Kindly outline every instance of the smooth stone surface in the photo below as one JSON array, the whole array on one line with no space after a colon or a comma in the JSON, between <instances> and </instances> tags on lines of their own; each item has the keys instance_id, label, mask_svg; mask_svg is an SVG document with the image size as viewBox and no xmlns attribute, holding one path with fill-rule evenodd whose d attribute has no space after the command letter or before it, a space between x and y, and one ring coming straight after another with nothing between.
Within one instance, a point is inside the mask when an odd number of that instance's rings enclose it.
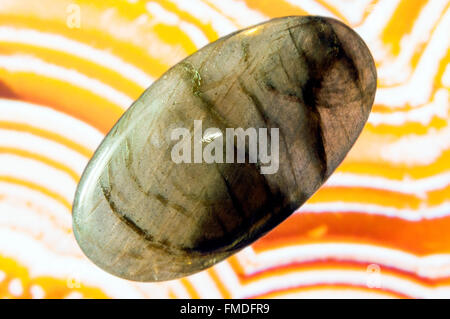
<instances>
[{"instance_id":1,"label":"smooth stone surface","mask_svg":"<svg viewBox=\"0 0 450 319\"><path fill-rule=\"evenodd\" d=\"M80 247L91 260L106 271L123 278L140 281L157 281L174 279L194 273L213 265L253 242L281 222L306 201L330 175L343 159L359 135L370 113L376 89L376 72L372 56L361 38L347 26L333 19L317 17L287 17L276 19L232 34L206 46L170 69L144 93L122 117L103 141L85 170L77 191L73 208L73 229ZM224 128L279 128L279 171L274 175L261 175L259 164L197 164L175 164L171 158L171 150L177 142L170 139L171 128L188 127L192 134L194 120L203 120L203 130L209 127Z\"/></svg>"}]
</instances>

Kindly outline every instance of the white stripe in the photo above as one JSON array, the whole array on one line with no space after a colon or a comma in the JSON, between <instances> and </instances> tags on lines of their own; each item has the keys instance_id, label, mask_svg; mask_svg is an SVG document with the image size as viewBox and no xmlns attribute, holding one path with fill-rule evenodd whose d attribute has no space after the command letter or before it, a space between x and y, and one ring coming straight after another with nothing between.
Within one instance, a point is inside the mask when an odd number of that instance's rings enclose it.
<instances>
[{"instance_id":1,"label":"white stripe","mask_svg":"<svg viewBox=\"0 0 450 319\"><path fill-rule=\"evenodd\" d=\"M286 2L298 7L302 9L310 14L323 16L337 18L336 16L327 9L321 5L313 1L309 0L285 0Z\"/></svg>"},{"instance_id":2,"label":"white stripe","mask_svg":"<svg viewBox=\"0 0 450 319\"><path fill-rule=\"evenodd\" d=\"M40 214L34 209L26 205L26 201L18 199L14 200L8 199L0 200L0 225L12 229L25 232L37 240L41 241L55 252L63 255L79 253L73 244L67 246L67 241L62 240L63 238L68 237L71 232L71 223L68 223L68 227L62 228L47 216Z\"/></svg>"},{"instance_id":3,"label":"white stripe","mask_svg":"<svg viewBox=\"0 0 450 319\"><path fill-rule=\"evenodd\" d=\"M187 34L194 43L198 49L204 46L209 43L209 41L201 29L198 28L194 25L186 22L182 20L175 14L167 10L157 3L155 2L147 2L146 7L147 11L152 14L153 18L153 23L161 22L168 25L177 26Z\"/></svg>"},{"instance_id":4,"label":"white stripe","mask_svg":"<svg viewBox=\"0 0 450 319\"><path fill-rule=\"evenodd\" d=\"M223 36L235 31L236 31L237 27L222 15L201 1L199 0L192 0L188 1L182 0L171 0L171 2L177 5L180 9L189 13L193 16L201 21L206 24L210 23L219 36Z\"/></svg>"},{"instance_id":5,"label":"white stripe","mask_svg":"<svg viewBox=\"0 0 450 319\"><path fill-rule=\"evenodd\" d=\"M40 59L31 56L19 55L12 55L8 56L2 55L0 58L0 67L11 72L28 72L60 80L85 89L101 97L105 98L111 102L125 109L129 107L132 104L133 100L124 94L105 84L96 79L93 79L73 69L67 69L63 67L48 63Z\"/></svg>"},{"instance_id":6,"label":"white stripe","mask_svg":"<svg viewBox=\"0 0 450 319\"><path fill-rule=\"evenodd\" d=\"M78 258L73 256L64 256L56 254L40 243L25 234L5 228L0 226L0 251L3 256L13 258L22 264L26 266L30 273L31 278L35 278L39 276L49 276L53 278L59 278L68 282L72 280L78 280L84 285L98 287L114 298L143 298L142 293L140 293L135 284L111 275L97 267L85 257ZM151 283L146 283L147 289L149 293L149 297L160 297L158 291L165 284ZM72 242L75 246L76 244L72 236ZM80 250L79 255L83 255Z\"/></svg>"},{"instance_id":7,"label":"white stripe","mask_svg":"<svg viewBox=\"0 0 450 319\"><path fill-rule=\"evenodd\" d=\"M179 25L180 29L184 31L194 43L198 50L209 43L208 39L200 29L193 25L192 24L181 21Z\"/></svg>"},{"instance_id":8,"label":"white stripe","mask_svg":"<svg viewBox=\"0 0 450 319\"><path fill-rule=\"evenodd\" d=\"M8 154L0 154L0 176L10 176L28 181L42 186L62 196L70 203L72 202L77 183L69 176L61 171L34 160Z\"/></svg>"},{"instance_id":9,"label":"white stripe","mask_svg":"<svg viewBox=\"0 0 450 319\"><path fill-rule=\"evenodd\" d=\"M220 281L226 288L230 293L232 298L241 298L239 293L242 286L239 281L234 270L226 260L214 266L214 269L218 275ZM245 250L249 248L245 248ZM237 253L240 254L242 253Z\"/></svg>"},{"instance_id":10,"label":"white stripe","mask_svg":"<svg viewBox=\"0 0 450 319\"><path fill-rule=\"evenodd\" d=\"M389 125L400 126L410 122L420 123L427 126L435 116L436 117L447 120L449 111L449 92L445 89L439 89L435 94L434 98L431 102L411 110L386 113L371 112L369 116L368 122L373 125L376 126L384 124Z\"/></svg>"},{"instance_id":11,"label":"white stripe","mask_svg":"<svg viewBox=\"0 0 450 319\"><path fill-rule=\"evenodd\" d=\"M41 155L63 164L74 170L80 177L88 161L88 158L69 148L63 145L31 134L9 130L0 129L0 147L7 147L14 148L34 153L35 154Z\"/></svg>"},{"instance_id":12,"label":"white stripe","mask_svg":"<svg viewBox=\"0 0 450 319\"><path fill-rule=\"evenodd\" d=\"M154 80L154 79L136 67L124 61L120 58L106 51L97 49L85 44L65 37L61 35L41 32L29 29L21 29L2 26L0 29L0 41L18 43L32 45L60 51L74 55L90 61L107 68L113 70L124 77L146 89Z\"/></svg>"},{"instance_id":13,"label":"white stripe","mask_svg":"<svg viewBox=\"0 0 450 319\"><path fill-rule=\"evenodd\" d=\"M386 142L378 151L378 156L385 160L395 164L405 164L409 166L418 165L431 165L442 156L442 153L450 148L450 125L438 130L431 128L426 135L422 135L410 134L397 139L390 143Z\"/></svg>"},{"instance_id":14,"label":"white stripe","mask_svg":"<svg viewBox=\"0 0 450 319\"><path fill-rule=\"evenodd\" d=\"M159 4L155 2L147 2L146 4L146 8L149 13L153 16L153 19L155 19L159 22L169 25L175 26L179 23L180 19L179 18L176 14L169 11L165 9Z\"/></svg>"},{"instance_id":15,"label":"white stripe","mask_svg":"<svg viewBox=\"0 0 450 319\"><path fill-rule=\"evenodd\" d=\"M407 208L401 209L391 207L372 204L368 204L345 202L308 203L308 201L295 212L296 214L307 213L359 213L363 214L376 215L399 218L410 221L414 221L429 220L437 218L445 217L450 215L450 201L447 201L442 204L435 206L429 206L423 205L416 210Z\"/></svg>"},{"instance_id":16,"label":"white stripe","mask_svg":"<svg viewBox=\"0 0 450 319\"><path fill-rule=\"evenodd\" d=\"M364 291L357 288L359 287L354 287L354 288L350 286L342 288L342 287L337 286L332 288L318 287L314 287L314 289L310 289L299 291L286 291L280 292L280 297L284 299L395 299L384 291L377 289L373 289L370 291Z\"/></svg>"},{"instance_id":17,"label":"white stripe","mask_svg":"<svg viewBox=\"0 0 450 319\"><path fill-rule=\"evenodd\" d=\"M20 101L4 99L0 99L0 121L5 121L26 124L38 128L50 131L66 138L91 150L95 150L103 139L104 135L95 128L69 115L44 106Z\"/></svg>"},{"instance_id":18,"label":"white stripe","mask_svg":"<svg viewBox=\"0 0 450 319\"><path fill-rule=\"evenodd\" d=\"M449 171L439 174L424 178L417 179L413 179L406 177L402 180L397 180L374 176L366 175L362 175L347 173L336 172L330 176L330 177L322 187L360 187L374 189L378 189L415 195L421 198L426 198L428 192L445 188L450 185L450 169Z\"/></svg>"},{"instance_id":19,"label":"white stripe","mask_svg":"<svg viewBox=\"0 0 450 319\"><path fill-rule=\"evenodd\" d=\"M438 23L440 16L448 3L448 0L435 0L433 1L428 1L424 7L421 10L416 20L410 33L405 35L399 42L400 50L398 56L393 59L386 59L377 69L378 75L384 85L394 85L399 84L408 80L414 70L411 66L411 58L421 49L420 46L427 43L432 33L433 27Z\"/></svg>"},{"instance_id":20,"label":"white stripe","mask_svg":"<svg viewBox=\"0 0 450 319\"><path fill-rule=\"evenodd\" d=\"M294 288L300 286L308 286L318 284L325 284L332 285L341 283L351 285L364 286L368 287L369 281L374 274L365 271L351 270L311 270L309 271L297 272L263 278L254 282L253 281L243 285L239 292L243 298L263 294L275 290ZM444 298L450 296L450 286L429 287L408 279L402 278L381 272L378 278L381 286L381 288L418 298ZM375 292L377 288L373 288Z\"/></svg>"},{"instance_id":21,"label":"white stripe","mask_svg":"<svg viewBox=\"0 0 450 319\"><path fill-rule=\"evenodd\" d=\"M291 245L286 247L267 250L260 252L254 252L251 264L247 264L243 258L240 265L244 268L247 275L267 270L274 267L279 267L293 263L304 263L331 259L345 261L352 261L373 264L377 264L381 267L390 267L413 273L419 276L433 279L450 277L450 254L436 254L425 256L418 256L401 250L373 245L352 243L320 243L315 244L311 244Z\"/></svg>"},{"instance_id":22,"label":"white stripe","mask_svg":"<svg viewBox=\"0 0 450 319\"><path fill-rule=\"evenodd\" d=\"M176 280L172 281L167 282L168 286L170 286L170 288L177 297L177 298L184 299L189 299L190 297L189 293L187 291L180 281Z\"/></svg>"},{"instance_id":23,"label":"white stripe","mask_svg":"<svg viewBox=\"0 0 450 319\"><path fill-rule=\"evenodd\" d=\"M13 200L21 201L42 210L43 215L50 219L60 227L70 228L72 223L70 211L67 207L56 200L40 192L21 185L0 181L0 193L5 199L15 201Z\"/></svg>"},{"instance_id":24,"label":"white stripe","mask_svg":"<svg viewBox=\"0 0 450 319\"><path fill-rule=\"evenodd\" d=\"M362 25L354 29L369 45L379 36L391 19L393 14L395 10L398 6L401 0L380 0L370 9L372 9L370 13L364 21Z\"/></svg>"},{"instance_id":25,"label":"white stripe","mask_svg":"<svg viewBox=\"0 0 450 319\"><path fill-rule=\"evenodd\" d=\"M352 25L359 23L362 19L365 11L367 10L369 5L373 0L360 0L356 1L338 0L334 0L332 1L328 1L331 5L339 10L347 19Z\"/></svg>"},{"instance_id":26,"label":"white stripe","mask_svg":"<svg viewBox=\"0 0 450 319\"><path fill-rule=\"evenodd\" d=\"M188 279L194 286L201 299L202 298L215 299L222 297L218 289L207 272L203 271L195 274L188 277Z\"/></svg>"},{"instance_id":27,"label":"white stripe","mask_svg":"<svg viewBox=\"0 0 450 319\"><path fill-rule=\"evenodd\" d=\"M432 35L430 40L424 51L410 80L405 84L398 87L386 88L381 88L377 91L375 99L375 104L389 105L391 107L400 107L407 103L413 106L424 104L429 100L434 83L434 78L438 70L439 64L448 51L450 38L447 31L450 30L450 8L444 15L441 22L436 28Z\"/></svg>"},{"instance_id":28,"label":"white stripe","mask_svg":"<svg viewBox=\"0 0 450 319\"><path fill-rule=\"evenodd\" d=\"M222 0L207 0L205 1L212 4L216 7L224 14L232 18L239 23L240 27L243 28L252 25L257 24L269 19L269 17L255 10L248 8L245 2L233 0L224 1Z\"/></svg>"}]
</instances>

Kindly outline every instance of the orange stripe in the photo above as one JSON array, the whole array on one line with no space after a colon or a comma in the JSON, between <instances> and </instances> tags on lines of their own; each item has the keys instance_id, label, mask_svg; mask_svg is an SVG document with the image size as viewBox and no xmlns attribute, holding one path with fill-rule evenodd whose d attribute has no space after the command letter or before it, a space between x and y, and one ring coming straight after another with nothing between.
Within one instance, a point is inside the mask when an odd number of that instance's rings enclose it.
<instances>
[{"instance_id":1,"label":"orange stripe","mask_svg":"<svg viewBox=\"0 0 450 319\"><path fill-rule=\"evenodd\" d=\"M0 81L10 89L18 99L36 104L44 105L48 106L84 121L104 133L108 132L123 113L125 112L121 107L109 101L105 98L99 96L86 89L81 88L61 80L24 72L8 72L4 70L0 70Z\"/></svg>"},{"instance_id":2,"label":"orange stripe","mask_svg":"<svg viewBox=\"0 0 450 319\"><path fill-rule=\"evenodd\" d=\"M370 123L365 126L365 130L367 130L374 134L383 135L393 136L398 138L403 136L410 135L426 135L434 131L446 128L448 125L447 120L437 116L433 116L430 122L425 125L421 123L415 122L407 122L403 124L399 125L381 124L376 126Z\"/></svg>"},{"instance_id":3,"label":"orange stripe","mask_svg":"<svg viewBox=\"0 0 450 319\"><path fill-rule=\"evenodd\" d=\"M344 202L351 203L359 203L383 206L384 207L393 207L399 209L404 209L419 210L423 205L436 206L442 204L450 199L450 185L440 189L438 189L426 192L426 200L415 195L380 189L365 187L351 187L325 186L319 189L308 201L308 203Z\"/></svg>"},{"instance_id":4,"label":"orange stripe","mask_svg":"<svg viewBox=\"0 0 450 319\"><path fill-rule=\"evenodd\" d=\"M187 291L190 298L195 299L200 299L200 297L196 290L190 281L186 278L182 278L181 280L180 278L180 282L184 287Z\"/></svg>"},{"instance_id":5,"label":"orange stripe","mask_svg":"<svg viewBox=\"0 0 450 319\"><path fill-rule=\"evenodd\" d=\"M250 298L258 298L265 299L282 298L286 295L292 293L301 292L305 292L319 290L334 290L339 291L342 289L357 290L367 292L375 292L379 294L385 295L387 297L405 299L409 299L413 297L398 292L386 289L380 288L371 288L364 286L359 286L348 284L341 284L337 283L332 285L326 284L320 284L289 288L276 290L266 293L258 295L251 296Z\"/></svg>"},{"instance_id":6,"label":"orange stripe","mask_svg":"<svg viewBox=\"0 0 450 319\"><path fill-rule=\"evenodd\" d=\"M438 87L442 87L444 86L439 84L441 84L441 80L445 71L450 63L450 50L448 49L447 48L447 53L440 61L438 66L438 70L433 80L433 81L436 85L433 86L432 89L436 89ZM447 7L447 11L450 7L450 1L448 6Z\"/></svg>"},{"instance_id":7,"label":"orange stripe","mask_svg":"<svg viewBox=\"0 0 450 319\"><path fill-rule=\"evenodd\" d=\"M181 19L194 25L201 29L210 42L217 40L219 36L215 30L210 23L206 24L202 22L191 14L178 8L176 4L166 0L156 0L161 6L167 10L172 12L179 16Z\"/></svg>"},{"instance_id":8,"label":"orange stripe","mask_svg":"<svg viewBox=\"0 0 450 319\"><path fill-rule=\"evenodd\" d=\"M100 80L102 82L129 96L133 99L137 99L141 94L145 88L122 76L119 72L86 59L73 55L69 52L55 50L28 44L17 43L13 42L0 42L0 54L5 55L12 55L17 54L21 55L34 56L48 63L63 67L68 69L75 70L91 78Z\"/></svg>"},{"instance_id":9,"label":"orange stripe","mask_svg":"<svg viewBox=\"0 0 450 319\"><path fill-rule=\"evenodd\" d=\"M285 1L281 0L277 1L276 5L274 5L273 0L244 0L248 7L252 9L256 10L272 18L277 17L287 16L294 15L308 15L308 12L305 11L296 6L292 5Z\"/></svg>"},{"instance_id":10,"label":"orange stripe","mask_svg":"<svg viewBox=\"0 0 450 319\"><path fill-rule=\"evenodd\" d=\"M424 53L428 45L428 41L427 43L421 43L416 47L413 55L410 62L411 68L413 71L408 79L405 80L401 83L392 85L388 85L378 82L378 88L392 88L404 86L410 79L413 73ZM442 75L450 61L450 51L447 51L447 54L440 60L438 68L438 72L433 80L434 83L439 84ZM392 112L393 110L392 106L387 105L373 104L373 111L382 112ZM441 16L435 23L430 33L430 39L434 33L436 29L441 23L443 19L445 13L450 7L450 2L442 12ZM416 108L416 106L412 106L407 103L404 105L395 107L395 111L400 111L410 110ZM434 96L436 90L442 87L438 85L434 85L431 92L430 96Z\"/></svg>"},{"instance_id":11,"label":"orange stripe","mask_svg":"<svg viewBox=\"0 0 450 319\"><path fill-rule=\"evenodd\" d=\"M383 177L388 179L401 181L408 177L418 179L432 177L435 175L448 172L448 165L450 158L450 150L444 152L438 160L428 166L424 165L410 166L399 164L393 164L380 161L376 162L372 162L364 160L359 161L353 161L348 158L337 168L336 172L358 174L377 177Z\"/></svg>"},{"instance_id":12,"label":"orange stripe","mask_svg":"<svg viewBox=\"0 0 450 319\"><path fill-rule=\"evenodd\" d=\"M233 24L237 26L238 27L243 26L241 27L245 27L248 25L242 26L237 19L226 13L221 11L218 6L217 6L209 0L203 0L204 4L205 3L211 8L216 11L221 15L225 17L229 20L233 22ZM208 39L211 41L215 40L218 38L218 34L217 37L213 39Z\"/></svg>"},{"instance_id":13,"label":"orange stripe","mask_svg":"<svg viewBox=\"0 0 450 319\"><path fill-rule=\"evenodd\" d=\"M177 26L167 25L163 23L158 23L153 26L153 32L158 35L161 40L171 45L176 46L176 45L181 46L188 55L196 51L197 51L197 47L188 35Z\"/></svg>"},{"instance_id":14,"label":"orange stripe","mask_svg":"<svg viewBox=\"0 0 450 319\"><path fill-rule=\"evenodd\" d=\"M44 129L38 128L32 126L27 124L8 122L4 121L0 121L0 128L5 129L19 131L29 133L44 138L51 140L55 142L63 145L75 151L88 158L89 158L93 155L93 151L69 139L58 134Z\"/></svg>"},{"instance_id":15,"label":"orange stripe","mask_svg":"<svg viewBox=\"0 0 450 319\"><path fill-rule=\"evenodd\" d=\"M169 290L168 295L170 299L176 299L178 298L176 294L171 290Z\"/></svg>"},{"instance_id":16,"label":"orange stripe","mask_svg":"<svg viewBox=\"0 0 450 319\"><path fill-rule=\"evenodd\" d=\"M398 218L388 217L380 215L370 215L366 213L355 213L351 212L343 213L313 213L303 212L292 215L273 230L253 244L253 249L260 251L294 245L337 242L368 244L378 246L402 250L420 256L443 253L450 253L450 216L428 220L424 219L419 222L409 221ZM310 232L325 225L327 231L319 237L310 236Z\"/></svg>"},{"instance_id":17,"label":"orange stripe","mask_svg":"<svg viewBox=\"0 0 450 319\"><path fill-rule=\"evenodd\" d=\"M245 271L236 255L233 255L227 259L227 261L233 269L235 273L239 276L245 275Z\"/></svg>"},{"instance_id":18,"label":"orange stripe","mask_svg":"<svg viewBox=\"0 0 450 319\"><path fill-rule=\"evenodd\" d=\"M400 44L402 37L410 32L420 12L423 7L428 1L420 0L402 0L400 2L385 28L381 36L382 41L389 47L394 55L398 55L400 51Z\"/></svg>"},{"instance_id":19,"label":"orange stripe","mask_svg":"<svg viewBox=\"0 0 450 319\"><path fill-rule=\"evenodd\" d=\"M442 76L447 66L450 62L450 52L448 51L446 55L439 61L437 71L434 77L430 82L436 85L432 85L431 90L429 95L430 97L424 104L418 105L412 105L407 102L402 105L390 106L390 105L375 103L372 108L372 112L382 113L403 112L410 111L429 103L432 102L432 99L435 95L438 89L444 88L440 82ZM390 85L386 85L378 82L377 86L377 90L384 89L400 88L408 85L409 78L398 84ZM421 55L426 48L421 46L420 56L416 56L419 54L417 50L414 56L414 59L418 59L413 63L418 63L418 61L421 57ZM414 72L414 70L411 74L411 77Z\"/></svg>"},{"instance_id":20,"label":"orange stripe","mask_svg":"<svg viewBox=\"0 0 450 319\"><path fill-rule=\"evenodd\" d=\"M70 176L77 184L80 178L80 175L71 168L48 157L38 154L24 150L19 149L10 147L0 147L0 153L8 153L27 158L30 158L41 162L64 172Z\"/></svg>"},{"instance_id":21,"label":"orange stripe","mask_svg":"<svg viewBox=\"0 0 450 319\"><path fill-rule=\"evenodd\" d=\"M1 25L31 29L41 32L46 32L61 35L65 37L85 44L100 50L110 51L114 55L135 66L154 77L158 77L169 68L169 64L160 61L163 56L155 57L150 55L148 49L148 38L144 38L144 36L148 37L148 27L145 34L142 30L139 34L136 34L133 42L122 40L104 30L100 30L93 28L72 29L67 27L64 13L57 17L61 20L54 19L54 20L49 19L44 21L39 17L26 15L25 16L5 14L0 13L0 17ZM102 12L98 12L93 14L100 20ZM89 11L89 8L81 8L86 15ZM136 44L140 41L140 47Z\"/></svg>"},{"instance_id":22,"label":"orange stripe","mask_svg":"<svg viewBox=\"0 0 450 319\"><path fill-rule=\"evenodd\" d=\"M448 200L450 199L450 181L448 187L443 188L440 190L434 190L430 192L427 193L427 203L430 205L437 205L443 203Z\"/></svg>"},{"instance_id":23,"label":"orange stripe","mask_svg":"<svg viewBox=\"0 0 450 319\"><path fill-rule=\"evenodd\" d=\"M364 155L365 149L361 150L357 150L362 146L369 149L377 146L378 145L382 146L384 144L368 138L366 142L362 136L361 140L357 142L340 166L335 170L338 172L343 172L373 176L385 177L389 179L398 180L403 180L406 178L418 179L431 177L435 175L448 172L450 165L450 149L442 151L439 157L434 160L431 164L426 164L422 165L418 164L413 165L409 165L401 163L397 164L392 163L379 157L379 153L369 153L368 155Z\"/></svg>"},{"instance_id":24,"label":"orange stripe","mask_svg":"<svg viewBox=\"0 0 450 319\"><path fill-rule=\"evenodd\" d=\"M261 280L268 279L272 277L288 275L299 273L304 273L312 271L321 271L334 270L367 272L368 266L374 264L367 262L359 262L350 260L334 259L329 259L325 260L318 260L303 262L298 262L266 269L250 275L239 275L239 280L242 285L246 285L252 283L256 283ZM436 278L429 278L421 276L415 273L392 267L381 264L378 264L381 275L388 275L430 288L450 285L450 277Z\"/></svg>"},{"instance_id":25,"label":"orange stripe","mask_svg":"<svg viewBox=\"0 0 450 319\"><path fill-rule=\"evenodd\" d=\"M211 268L207 270L207 271L210 276L221 294L223 298L227 299L231 299L232 297L230 293L221 279L214 268Z\"/></svg>"},{"instance_id":26,"label":"orange stripe","mask_svg":"<svg viewBox=\"0 0 450 319\"><path fill-rule=\"evenodd\" d=\"M72 208L72 207L71 203L64 198L64 197L57 193L42 186L35 183L10 176L0 176L0 181L3 182L24 186L31 189L39 192L47 196L48 196L64 205L70 212Z\"/></svg>"},{"instance_id":27,"label":"orange stripe","mask_svg":"<svg viewBox=\"0 0 450 319\"><path fill-rule=\"evenodd\" d=\"M322 0L314 0L321 5L325 8L337 18L343 22L348 25L352 25L350 23L344 15L334 6L330 4L326 1Z\"/></svg>"},{"instance_id":28,"label":"orange stripe","mask_svg":"<svg viewBox=\"0 0 450 319\"><path fill-rule=\"evenodd\" d=\"M26 267L11 258L0 256L0 269L6 274L6 278L0 283L0 297L17 298L32 298L31 289L35 284L44 290L45 294L44 298L63 298L75 291L81 293L84 298L109 298L106 294L98 288L88 286L82 283L79 284L79 287L69 288L67 279L56 278L48 276L31 277ZM23 289L23 293L19 297L11 294L8 287L12 279L20 279Z\"/></svg>"},{"instance_id":29,"label":"orange stripe","mask_svg":"<svg viewBox=\"0 0 450 319\"><path fill-rule=\"evenodd\" d=\"M404 208L417 209L423 204L422 200L413 195L404 194L390 191L363 187L336 187L331 186L327 187L323 187L312 196L307 203L345 202L350 203L359 203L380 205L386 207L394 207L400 209Z\"/></svg>"}]
</instances>

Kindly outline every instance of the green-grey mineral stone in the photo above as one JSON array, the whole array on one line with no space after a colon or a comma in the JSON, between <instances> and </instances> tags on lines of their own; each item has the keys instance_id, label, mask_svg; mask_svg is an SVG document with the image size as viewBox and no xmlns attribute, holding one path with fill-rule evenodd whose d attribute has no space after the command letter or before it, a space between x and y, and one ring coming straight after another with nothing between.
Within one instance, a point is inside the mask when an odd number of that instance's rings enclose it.
<instances>
[{"instance_id":1,"label":"green-grey mineral stone","mask_svg":"<svg viewBox=\"0 0 450 319\"><path fill-rule=\"evenodd\" d=\"M194 273L211 266L250 244L280 223L307 200L324 182L341 162L359 135L369 115L376 91L376 72L372 56L362 40L351 28L331 18L294 16L275 19L224 37L208 45L174 66L144 92L116 124L104 140L87 166L77 190L73 208L73 227L76 238L83 251L94 263L114 275L137 281L158 281L174 279ZM189 146L193 159L196 147L205 148L209 145L225 139L226 128L279 129L278 139L268 139L267 149L278 143L279 151L276 172L262 174L263 161L259 157L255 164L248 159L243 163L207 163L202 157L200 163L176 163L172 153L179 140L172 140L171 131L182 127L193 136L213 127L216 131ZM195 121L201 121L203 131L195 130ZM251 150L249 138L246 152ZM223 154L227 147L223 141Z\"/></svg>"}]
</instances>

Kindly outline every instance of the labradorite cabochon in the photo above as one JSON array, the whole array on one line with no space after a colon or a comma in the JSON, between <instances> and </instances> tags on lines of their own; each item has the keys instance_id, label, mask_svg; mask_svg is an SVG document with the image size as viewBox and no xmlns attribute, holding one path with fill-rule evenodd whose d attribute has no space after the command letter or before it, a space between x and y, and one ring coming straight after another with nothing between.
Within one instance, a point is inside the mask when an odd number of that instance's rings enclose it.
<instances>
[{"instance_id":1,"label":"labradorite cabochon","mask_svg":"<svg viewBox=\"0 0 450 319\"><path fill-rule=\"evenodd\" d=\"M294 16L274 19L226 36L204 47L174 66L148 88L118 121L100 145L84 172L77 190L73 207L73 230L83 252L99 267L119 277L139 281L161 281L187 276L211 266L242 249L264 235L295 211L319 188L342 161L358 137L370 113L376 90L376 71L373 59L363 40L349 27L334 19L314 16ZM230 163L224 162L177 163L173 161L172 150L178 141L171 139L170 132L176 128L186 128L194 137L195 131L194 121L201 121L203 130L214 128L223 133L228 128L278 129L278 168L274 174L261 174L261 162ZM200 142L204 148L215 139L204 138Z\"/></svg>"}]
</instances>

